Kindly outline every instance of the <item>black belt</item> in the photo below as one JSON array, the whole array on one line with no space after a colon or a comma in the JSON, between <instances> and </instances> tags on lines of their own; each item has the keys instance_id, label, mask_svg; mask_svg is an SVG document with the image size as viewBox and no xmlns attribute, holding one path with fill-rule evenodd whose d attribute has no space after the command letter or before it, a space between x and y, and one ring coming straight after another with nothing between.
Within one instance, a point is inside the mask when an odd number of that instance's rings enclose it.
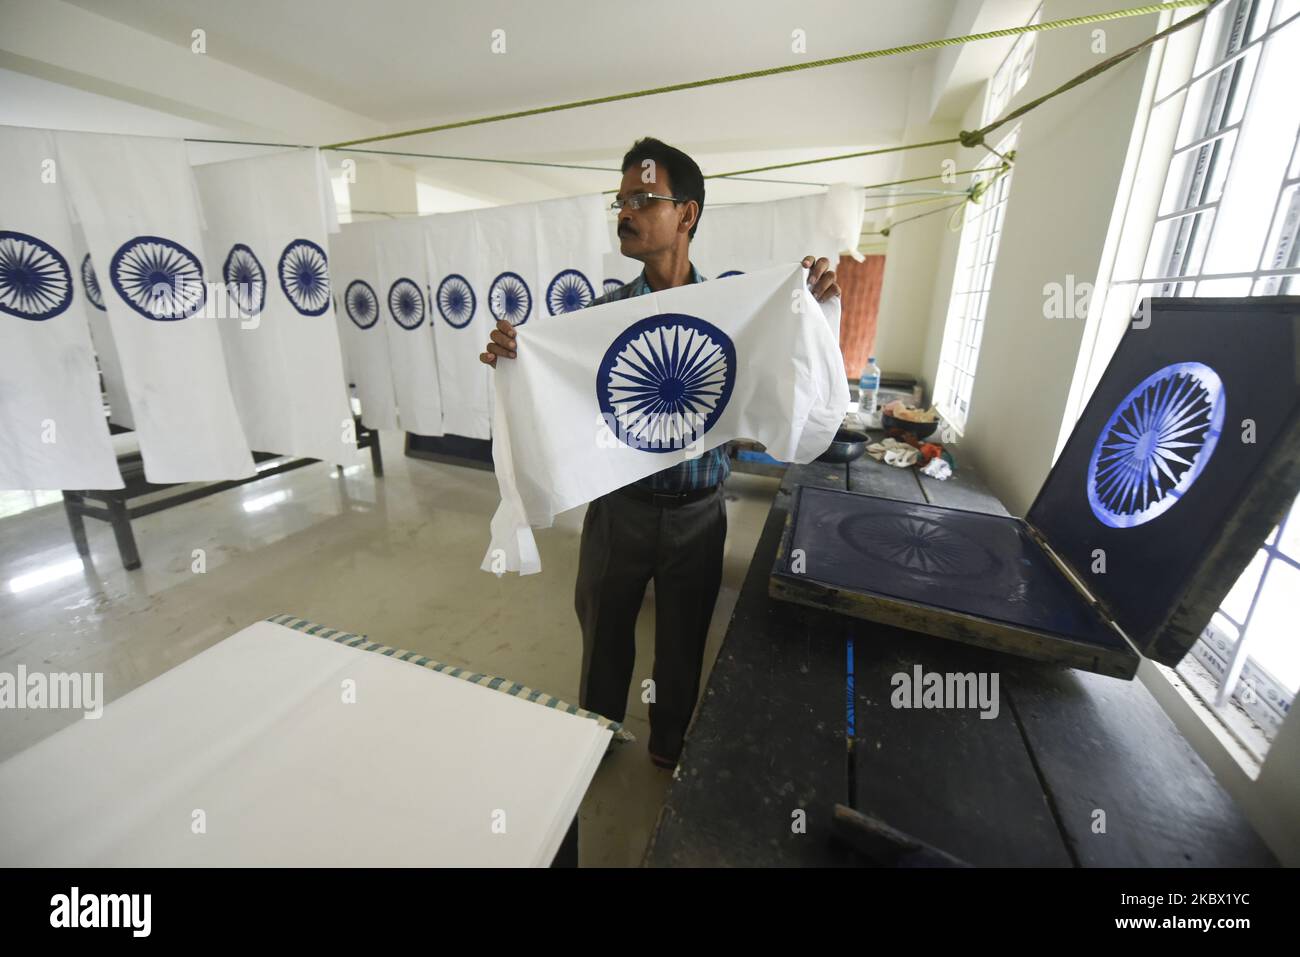
<instances>
[{"instance_id":1,"label":"black belt","mask_svg":"<svg viewBox=\"0 0 1300 957\"><path fill-rule=\"evenodd\" d=\"M658 507L676 508L704 499L714 494L720 486L714 485L706 488L689 490L678 492L662 492L635 485L628 485L616 490L622 496Z\"/></svg>"}]
</instances>

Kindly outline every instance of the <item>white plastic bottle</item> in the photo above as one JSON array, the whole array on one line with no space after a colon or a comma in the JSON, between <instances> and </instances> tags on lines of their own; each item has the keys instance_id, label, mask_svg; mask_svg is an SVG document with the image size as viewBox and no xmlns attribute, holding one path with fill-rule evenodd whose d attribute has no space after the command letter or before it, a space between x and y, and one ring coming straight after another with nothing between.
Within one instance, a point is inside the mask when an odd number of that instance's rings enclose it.
<instances>
[{"instance_id":1,"label":"white plastic bottle","mask_svg":"<svg viewBox=\"0 0 1300 957\"><path fill-rule=\"evenodd\" d=\"M859 415L867 422L874 423L878 410L878 398L881 379L881 373L875 357L871 356L861 376L859 383Z\"/></svg>"}]
</instances>

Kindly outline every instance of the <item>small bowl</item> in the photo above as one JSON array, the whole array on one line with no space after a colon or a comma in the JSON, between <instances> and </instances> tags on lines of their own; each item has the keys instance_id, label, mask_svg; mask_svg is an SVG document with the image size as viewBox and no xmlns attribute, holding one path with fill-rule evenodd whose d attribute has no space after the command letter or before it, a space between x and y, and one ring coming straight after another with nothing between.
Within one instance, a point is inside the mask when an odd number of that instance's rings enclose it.
<instances>
[{"instance_id":1,"label":"small bowl","mask_svg":"<svg viewBox=\"0 0 1300 957\"><path fill-rule=\"evenodd\" d=\"M841 427L837 432L835 438L825 452L818 456L817 461L832 463L845 463L853 461L864 454L869 438L865 433Z\"/></svg>"},{"instance_id":2,"label":"small bowl","mask_svg":"<svg viewBox=\"0 0 1300 957\"><path fill-rule=\"evenodd\" d=\"M896 429L909 433L919 441L929 437L938 428L938 421L926 423L909 421L897 418L891 415L882 413L882 425L885 430Z\"/></svg>"}]
</instances>

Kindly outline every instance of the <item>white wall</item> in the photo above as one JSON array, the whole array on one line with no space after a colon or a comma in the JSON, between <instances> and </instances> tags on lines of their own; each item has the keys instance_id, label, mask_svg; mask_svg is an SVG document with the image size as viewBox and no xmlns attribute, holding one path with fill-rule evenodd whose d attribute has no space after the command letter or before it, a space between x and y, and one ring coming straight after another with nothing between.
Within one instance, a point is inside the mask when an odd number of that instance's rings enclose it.
<instances>
[{"instance_id":1,"label":"white wall","mask_svg":"<svg viewBox=\"0 0 1300 957\"><path fill-rule=\"evenodd\" d=\"M945 298L952 282L952 268L944 269L944 244L949 213L938 212L892 228L883 252L886 256L874 351L884 372L921 375L929 341L935 334L934 300L937 287L943 287ZM927 68L913 71L909 92L908 124L900 136L900 143L927 142L955 137L960 127L951 123L930 123L928 117L933 98L934 73ZM899 152L900 162L888 177L890 181L942 174L944 160L959 161L960 148L954 145ZM888 210L885 217L895 222L949 204L951 199ZM935 179L908 185L905 189L959 190L962 185ZM868 207L884 205L869 200Z\"/></svg>"},{"instance_id":2,"label":"white wall","mask_svg":"<svg viewBox=\"0 0 1300 957\"><path fill-rule=\"evenodd\" d=\"M910 223L902 223L888 238L874 352L882 369L888 373L909 373L921 377L928 391L933 382L922 373L928 342L942 331L942 318L936 322L934 302L936 287L942 287L946 299L952 280L952 268L944 269L944 234L949 213L937 213ZM937 164L928 157L923 159L906 161L897 175L899 179L932 174ZM934 139L933 128L912 128L906 131L907 140ZM897 214L900 219L916 213L906 211L915 207L903 207Z\"/></svg>"},{"instance_id":3,"label":"white wall","mask_svg":"<svg viewBox=\"0 0 1300 957\"><path fill-rule=\"evenodd\" d=\"M1034 110L1022 120L1017 155L969 415L957 458L972 464L1012 513L1024 515L1049 471L1080 347L1085 319L1045 319L1043 286L1050 282L1095 282L1141 98L1148 53L1144 52L1085 85ZM877 352L886 371L914 373L933 389L960 235L946 230L946 214L899 226L890 237L881 302ZM1101 60L1149 36L1157 23L1154 15L1106 22L1106 54L1093 53L1091 28L1046 31L1039 35L1032 75L1009 109L1049 90ZM977 164L983 152L953 147L953 151L919 150L901 175L923 175L949 154L962 170ZM1049 20L1112 9L1110 0L1047 0L1042 18ZM962 128L977 126L983 98L982 89L967 109ZM1005 128L990 136L990 143L1009 130Z\"/></svg>"},{"instance_id":4,"label":"white wall","mask_svg":"<svg viewBox=\"0 0 1300 957\"><path fill-rule=\"evenodd\" d=\"M960 219L953 220L952 213L935 215L939 247L933 275L930 280L930 319L927 329L927 337L921 360L919 376L926 386L928 393L932 395L937 378L944 333L956 273L961 236ZM970 102L959 128L963 130L977 129L981 124L986 89L982 85ZM955 168L962 169L994 165L996 158L981 151L957 149L953 160L961 164ZM955 232L951 225L959 226Z\"/></svg>"}]
</instances>

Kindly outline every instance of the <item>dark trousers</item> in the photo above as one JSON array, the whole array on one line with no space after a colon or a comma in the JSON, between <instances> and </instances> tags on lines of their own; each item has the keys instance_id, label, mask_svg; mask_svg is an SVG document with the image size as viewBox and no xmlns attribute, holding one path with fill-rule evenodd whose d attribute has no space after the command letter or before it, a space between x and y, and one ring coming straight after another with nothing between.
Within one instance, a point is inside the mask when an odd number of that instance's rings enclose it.
<instances>
[{"instance_id":1,"label":"dark trousers","mask_svg":"<svg viewBox=\"0 0 1300 957\"><path fill-rule=\"evenodd\" d=\"M649 751L676 761L696 702L709 623L719 588L727 523L722 486L712 496L678 507L659 507L612 493L590 502L584 519L574 603L584 639L579 705L615 721L623 721L635 659L635 625L648 580L654 578L656 625Z\"/></svg>"}]
</instances>

